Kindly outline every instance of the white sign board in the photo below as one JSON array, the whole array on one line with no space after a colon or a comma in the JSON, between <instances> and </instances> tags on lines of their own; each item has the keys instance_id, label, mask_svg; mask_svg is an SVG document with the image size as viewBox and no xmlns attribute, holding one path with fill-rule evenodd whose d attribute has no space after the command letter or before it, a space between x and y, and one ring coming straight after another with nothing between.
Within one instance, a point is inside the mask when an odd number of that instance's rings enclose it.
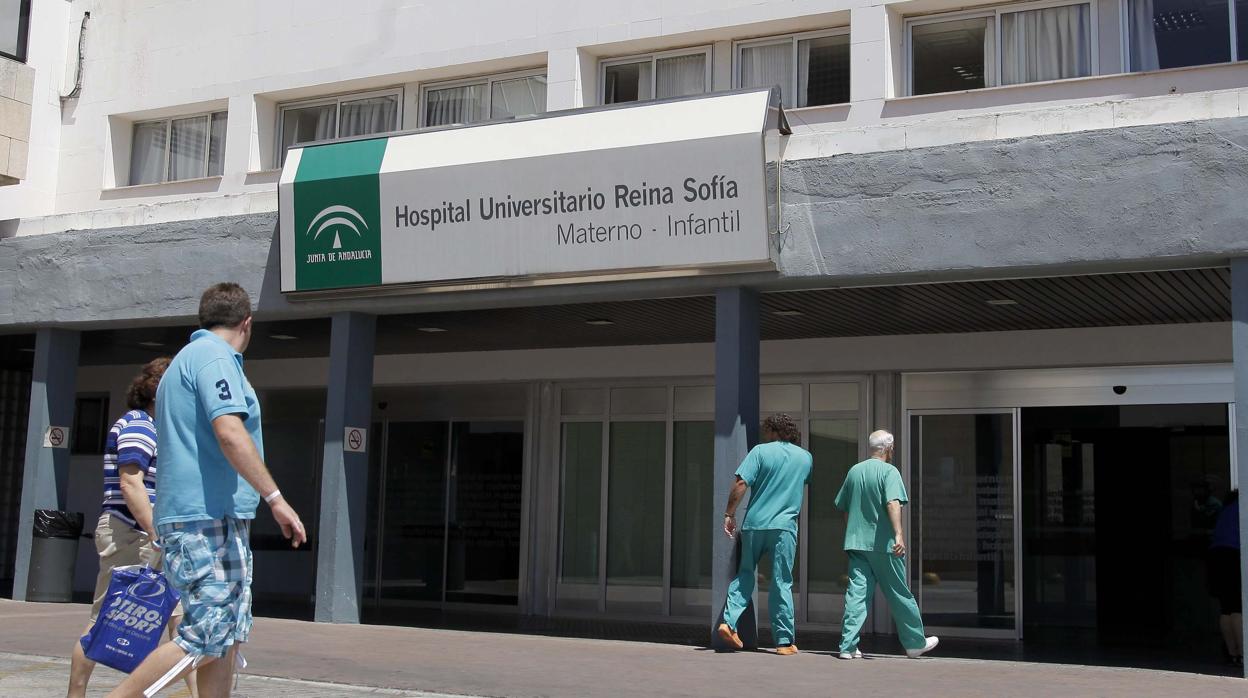
<instances>
[{"instance_id":1,"label":"white sign board","mask_svg":"<svg viewBox=\"0 0 1248 698\"><path fill-rule=\"evenodd\" d=\"M769 113L769 92L763 91L600 111L577 112L545 118L297 148L289 151L280 184L282 291L312 291L411 284L446 284L533 277L587 277L661 270L760 269L770 265L768 192L764 135Z\"/></svg>"}]
</instances>

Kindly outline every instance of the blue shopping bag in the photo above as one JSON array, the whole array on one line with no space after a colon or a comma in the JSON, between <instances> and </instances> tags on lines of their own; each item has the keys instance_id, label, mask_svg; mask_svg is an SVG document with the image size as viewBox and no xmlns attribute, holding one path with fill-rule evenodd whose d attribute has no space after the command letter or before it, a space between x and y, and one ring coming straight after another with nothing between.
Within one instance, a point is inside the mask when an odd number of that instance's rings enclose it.
<instances>
[{"instance_id":1,"label":"blue shopping bag","mask_svg":"<svg viewBox=\"0 0 1248 698\"><path fill-rule=\"evenodd\" d=\"M149 567L136 565L113 568L111 581L97 620L80 642L85 654L89 659L126 673L132 672L160 643L161 636L178 601L178 594L167 583L162 573Z\"/></svg>"}]
</instances>

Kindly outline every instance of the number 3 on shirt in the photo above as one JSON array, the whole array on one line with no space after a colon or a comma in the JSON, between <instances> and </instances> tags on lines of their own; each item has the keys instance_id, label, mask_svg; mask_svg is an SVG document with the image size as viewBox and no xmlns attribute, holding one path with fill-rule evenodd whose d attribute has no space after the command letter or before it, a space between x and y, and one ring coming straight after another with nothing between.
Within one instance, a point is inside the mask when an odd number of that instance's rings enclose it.
<instances>
[{"instance_id":1,"label":"number 3 on shirt","mask_svg":"<svg viewBox=\"0 0 1248 698\"><path fill-rule=\"evenodd\" d=\"M232 399L232 396L228 382L223 379L214 384L219 391L218 397L224 401L228 401Z\"/></svg>"}]
</instances>

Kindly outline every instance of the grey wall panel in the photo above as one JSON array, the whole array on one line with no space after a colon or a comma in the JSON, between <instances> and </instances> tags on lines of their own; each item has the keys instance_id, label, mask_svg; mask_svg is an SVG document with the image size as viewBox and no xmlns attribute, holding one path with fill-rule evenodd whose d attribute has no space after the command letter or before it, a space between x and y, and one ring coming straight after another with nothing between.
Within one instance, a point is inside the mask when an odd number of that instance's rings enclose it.
<instances>
[{"instance_id":1,"label":"grey wall panel","mask_svg":"<svg viewBox=\"0 0 1248 698\"><path fill-rule=\"evenodd\" d=\"M745 274L731 282L767 290L1197 266L1248 253L1242 222L1248 211L1248 117L1241 117L794 161L784 164L780 273ZM280 294L274 213L0 239L0 331L58 323L107 326L119 320L149 324L183 322L194 316L200 290L218 280L235 280L252 292L266 319L323 316L335 311L415 312L710 294L726 280L710 276L574 286L527 287L446 294L291 303Z\"/></svg>"}]
</instances>

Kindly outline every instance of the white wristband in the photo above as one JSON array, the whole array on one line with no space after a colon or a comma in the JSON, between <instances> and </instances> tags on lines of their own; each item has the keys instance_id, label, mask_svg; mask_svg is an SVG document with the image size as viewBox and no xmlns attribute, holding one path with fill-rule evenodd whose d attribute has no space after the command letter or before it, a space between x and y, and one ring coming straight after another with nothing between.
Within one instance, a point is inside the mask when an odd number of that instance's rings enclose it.
<instances>
[{"instance_id":1,"label":"white wristband","mask_svg":"<svg viewBox=\"0 0 1248 698\"><path fill-rule=\"evenodd\" d=\"M280 490L274 490L273 492L266 496L264 498L265 503L270 504L278 498L282 496Z\"/></svg>"}]
</instances>

